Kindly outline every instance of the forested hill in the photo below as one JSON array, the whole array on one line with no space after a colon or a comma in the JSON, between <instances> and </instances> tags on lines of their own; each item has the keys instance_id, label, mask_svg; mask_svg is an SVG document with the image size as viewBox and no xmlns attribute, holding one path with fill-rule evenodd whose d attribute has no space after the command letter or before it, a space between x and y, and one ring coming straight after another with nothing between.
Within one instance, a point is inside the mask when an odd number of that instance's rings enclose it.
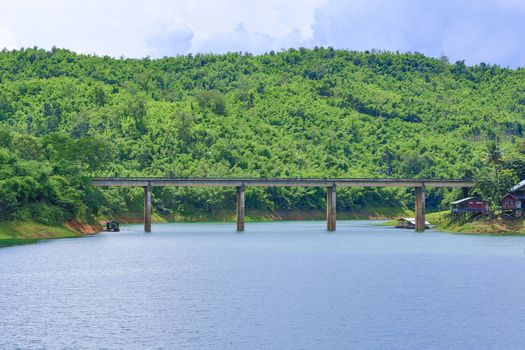
<instances>
[{"instance_id":1,"label":"forested hill","mask_svg":"<svg viewBox=\"0 0 525 350\"><path fill-rule=\"evenodd\" d=\"M248 54L207 55L203 54L160 59L120 59L83 55L60 49L3 51L0 55L0 220L34 218L45 223L58 223L67 219L95 214L140 209L142 204L141 189L112 189L105 191L91 188L88 183L89 176L209 176L290 177L402 177L453 178L470 177L484 171L483 155L488 141L499 139L510 168L508 178L525 178L522 164L524 145L520 142L525 122L525 69L512 70L484 64L470 67L461 62L449 64L445 58L435 59L418 54L400 54L377 52L353 52L324 48L293 50L256 56ZM234 192L230 189L156 188L154 194L154 208L159 213L205 211L233 207ZM324 205L323 189L301 189L270 188L248 190L247 207L265 209L297 209L320 208ZM394 189L374 190L351 189L338 192L338 207L346 210L378 205L410 205L413 197L405 190ZM456 194L435 190L430 192L428 205L437 205L442 199L449 200Z\"/></svg>"}]
</instances>

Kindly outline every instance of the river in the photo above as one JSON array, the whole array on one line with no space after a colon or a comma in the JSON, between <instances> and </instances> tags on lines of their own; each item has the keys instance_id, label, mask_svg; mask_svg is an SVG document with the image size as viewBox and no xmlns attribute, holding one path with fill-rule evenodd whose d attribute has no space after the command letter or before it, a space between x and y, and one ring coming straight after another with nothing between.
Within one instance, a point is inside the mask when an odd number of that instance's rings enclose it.
<instances>
[{"instance_id":1,"label":"river","mask_svg":"<svg viewBox=\"0 0 525 350\"><path fill-rule=\"evenodd\" d=\"M428 231L424 233L378 226L372 221L339 221L336 233L326 233L324 222L291 222L247 223L245 233L235 232L233 223L156 224L151 234L144 233L139 225L124 226L122 232L80 238L43 241L36 244L0 249L0 349L455 349L525 349L525 237L451 234Z\"/></svg>"}]
</instances>

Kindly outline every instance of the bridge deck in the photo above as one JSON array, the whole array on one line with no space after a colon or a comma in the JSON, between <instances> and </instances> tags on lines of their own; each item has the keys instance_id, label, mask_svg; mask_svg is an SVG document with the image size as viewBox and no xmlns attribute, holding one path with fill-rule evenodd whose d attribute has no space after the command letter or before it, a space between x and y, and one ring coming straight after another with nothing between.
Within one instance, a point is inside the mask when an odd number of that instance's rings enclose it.
<instances>
[{"instance_id":1,"label":"bridge deck","mask_svg":"<svg viewBox=\"0 0 525 350\"><path fill-rule=\"evenodd\" d=\"M283 187L328 187L332 186L341 187L438 187L461 188L473 187L476 183L470 179L449 180L445 179L377 179L355 178L326 178L322 179L316 178L182 178L128 177L126 178L93 178L91 183L95 186L107 187L112 186L135 186L139 187L152 186L182 186L199 187L222 186L255 186L270 187L274 186Z\"/></svg>"}]
</instances>

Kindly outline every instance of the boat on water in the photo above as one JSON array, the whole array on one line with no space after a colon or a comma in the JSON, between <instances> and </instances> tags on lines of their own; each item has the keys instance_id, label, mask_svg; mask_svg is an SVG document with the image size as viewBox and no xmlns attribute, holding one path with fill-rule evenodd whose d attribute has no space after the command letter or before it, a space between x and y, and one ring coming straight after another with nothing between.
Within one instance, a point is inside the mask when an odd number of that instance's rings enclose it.
<instances>
[{"instance_id":1,"label":"boat on water","mask_svg":"<svg viewBox=\"0 0 525 350\"><path fill-rule=\"evenodd\" d=\"M414 218L401 218L397 220L398 224L394 227L396 228L415 229L416 225L416 219ZM430 227L430 223L427 221L425 221L425 229L429 229Z\"/></svg>"},{"instance_id":2,"label":"boat on water","mask_svg":"<svg viewBox=\"0 0 525 350\"><path fill-rule=\"evenodd\" d=\"M111 232L119 232L120 230L119 226L119 222L117 221L111 220L113 221L107 221L106 224L106 230L104 231Z\"/></svg>"}]
</instances>

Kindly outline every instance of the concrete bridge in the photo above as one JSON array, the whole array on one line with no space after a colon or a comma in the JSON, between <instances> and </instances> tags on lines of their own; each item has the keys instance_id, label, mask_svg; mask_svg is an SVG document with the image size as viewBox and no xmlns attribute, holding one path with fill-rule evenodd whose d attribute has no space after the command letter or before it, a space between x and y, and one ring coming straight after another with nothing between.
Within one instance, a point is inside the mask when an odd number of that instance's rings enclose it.
<instances>
[{"instance_id":1,"label":"concrete bridge","mask_svg":"<svg viewBox=\"0 0 525 350\"><path fill-rule=\"evenodd\" d=\"M288 187L325 187L327 195L326 199L327 217L327 231L334 231L336 227L336 187L396 187L415 188L416 230L421 231L425 230L425 187L432 187L461 188L466 189L474 186L475 182L469 179L451 180L419 179L375 179L353 178L327 178L323 179L309 178L296 178L292 179L278 178L164 178L143 177L139 178L95 178L91 180L94 186L107 187L111 186L144 187L144 228L146 232L151 232L151 189L155 186L175 186L208 187L212 186L235 187L236 191L237 204L236 208L237 226L237 231L244 231L245 202L244 197L246 187L255 186L269 187L273 186Z\"/></svg>"}]
</instances>

